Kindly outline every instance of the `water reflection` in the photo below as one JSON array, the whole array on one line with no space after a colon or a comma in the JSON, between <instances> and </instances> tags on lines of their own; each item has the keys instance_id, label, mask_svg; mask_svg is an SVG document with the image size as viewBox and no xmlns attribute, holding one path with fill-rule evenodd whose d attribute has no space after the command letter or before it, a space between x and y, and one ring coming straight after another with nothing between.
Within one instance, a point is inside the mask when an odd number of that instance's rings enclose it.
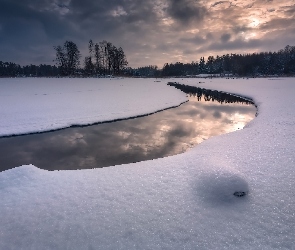
<instances>
[{"instance_id":1,"label":"water reflection","mask_svg":"<svg viewBox=\"0 0 295 250\"><path fill-rule=\"evenodd\" d=\"M168 84L166 85L172 86L184 92L196 97L200 101L202 97L203 97L205 101L216 101L222 104L223 103L236 103L251 104L255 104L250 100L245 99L247 98L242 98L238 96L227 94L227 93L214 90L206 89L193 86L186 85L175 82L168 82Z\"/></svg>"},{"instance_id":2,"label":"water reflection","mask_svg":"<svg viewBox=\"0 0 295 250\"><path fill-rule=\"evenodd\" d=\"M212 96L193 93L189 96L189 101L177 108L171 109L145 117L84 127L74 127L59 131L6 138L0 138L1 155L0 160L0 171L26 164L33 164L41 169L54 170L83 169L104 167L109 166L158 158L181 153L195 145L211 137L243 128L245 124L255 117L256 108L243 99L243 103L235 101L231 102L228 96L226 101L215 98L213 103Z\"/></svg>"}]
</instances>

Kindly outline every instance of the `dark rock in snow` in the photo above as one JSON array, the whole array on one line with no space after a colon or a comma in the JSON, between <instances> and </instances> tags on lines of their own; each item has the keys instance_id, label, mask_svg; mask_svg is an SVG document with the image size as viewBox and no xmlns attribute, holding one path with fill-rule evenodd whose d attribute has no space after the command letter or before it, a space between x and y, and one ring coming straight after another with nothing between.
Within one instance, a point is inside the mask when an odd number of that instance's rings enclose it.
<instances>
[{"instance_id":1,"label":"dark rock in snow","mask_svg":"<svg viewBox=\"0 0 295 250\"><path fill-rule=\"evenodd\" d=\"M233 195L237 197L242 197L246 195L248 193L241 191L237 191L236 193L235 191Z\"/></svg>"}]
</instances>

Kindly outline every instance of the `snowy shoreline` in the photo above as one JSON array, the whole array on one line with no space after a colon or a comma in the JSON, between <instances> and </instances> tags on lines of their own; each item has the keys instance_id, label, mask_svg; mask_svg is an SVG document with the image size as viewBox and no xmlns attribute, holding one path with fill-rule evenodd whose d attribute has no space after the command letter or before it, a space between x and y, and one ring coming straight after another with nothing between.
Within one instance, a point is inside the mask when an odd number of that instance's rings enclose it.
<instances>
[{"instance_id":1,"label":"snowy shoreline","mask_svg":"<svg viewBox=\"0 0 295 250\"><path fill-rule=\"evenodd\" d=\"M295 199L293 193L295 178L294 160L295 152L295 115L294 104L295 78L287 78L282 80L253 79L249 80L207 79L201 85L193 79L174 80L181 83L251 97L259 109L259 115L241 130L208 139L186 153L159 159L98 169L67 171L43 171L31 165L0 172L0 196L1 200L0 213L0 249L201 249L295 249ZM145 102L135 111L140 112L145 105L152 105L154 101L149 95L145 95ZM249 192L247 196L238 198L232 194L240 189ZM118 106L123 110L119 115L129 115L123 104ZM179 102L185 96L181 96L169 101ZM144 86L147 80L138 79Z\"/></svg>"},{"instance_id":2,"label":"snowy shoreline","mask_svg":"<svg viewBox=\"0 0 295 250\"><path fill-rule=\"evenodd\" d=\"M178 106L187 101L185 94L167 86L166 83L158 82L154 82L154 79L144 80L132 79L128 78L124 79L95 79L64 78L60 79L46 78L20 78L6 79L4 78L0 80L1 95L0 93L0 114L1 118L0 125L0 137L24 134L53 131L77 125L81 126L121 120L127 117L139 117L143 115L150 114L170 108ZM152 103L149 98L154 98Z\"/></svg>"},{"instance_id":3,"label":"snowy shoreline","mask_svg":"<svg viewBox=\"0 0 295 250\"><path fill-rule=\"evenodd\" d=\"M8 138L12 137L29 135L46 133L51 132L53 132L66 129L68 128L79 127L86 127L100 124L104 124L116 122L121 121L138 118L147 116L151 115L167 110L171 109L176 108L187 102L189 100L182 102L178 105L173 106L154 111L154 112L143 114L133 116L124 118L113 119L113 120L100 121L88 124L74 124L70 125L67 127L63 127L50 130L38 131L26 133L9 134L0 136L0 138Z\"/></svg>"}]
</instances>

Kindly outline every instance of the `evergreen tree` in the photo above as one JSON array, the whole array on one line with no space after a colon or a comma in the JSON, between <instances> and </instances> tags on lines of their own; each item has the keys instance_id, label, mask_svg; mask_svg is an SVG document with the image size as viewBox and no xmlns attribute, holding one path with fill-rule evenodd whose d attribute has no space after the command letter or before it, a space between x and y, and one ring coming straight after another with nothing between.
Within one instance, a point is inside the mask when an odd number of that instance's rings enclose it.
<instances>
[{"instance_id":1,"label":"evergreen tree","mask_svg":"<svg viewBox=\"0 0 295 250\"><path fill-rule=\"evenodd\" d=\"M207 73L206 70L206 66L204 57L202 57L200 58L199 67L199 71L202 75L202 73Z\"/></svg>"}]
</instances>

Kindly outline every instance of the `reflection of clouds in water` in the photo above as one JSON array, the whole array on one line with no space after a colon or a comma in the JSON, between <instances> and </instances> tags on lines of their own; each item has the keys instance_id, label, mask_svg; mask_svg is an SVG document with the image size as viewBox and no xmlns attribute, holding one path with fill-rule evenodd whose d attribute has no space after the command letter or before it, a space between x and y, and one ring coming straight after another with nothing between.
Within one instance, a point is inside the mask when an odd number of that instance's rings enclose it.
<instances>
[{"instance_id":1,"label":"reflection of clouds in water","mask_svg":"<svg viewBox=\"0 0 295 250\"><path fill-rule=\"evenodd\" d=\"M245 105L236 103L234 104L225 104L217 105L219 104L214 105L210 104L204 105L204 109L205 109L208 111L217 111L227 113L227 114L232 113L238 113L247 114L250 112L256 112L255 107L252 105Z\"/></svg>"},{"instance_id":2,"label":"reflection of clouds in water","mask_svg":"<svg viewBox=\"0 0 295 250\"><path fill-rule=\"evenodd\" d=\"M222 116L221 112L217 111L216 111L214 112L213 113L213 117L214 117L218 119L222 117Z\"/></svg>"},{"instance_id":3,"label":"reflection of clouds in water","mask_svg":"<svg viewBox=\"0 0 295 250\"><path fill-rule=\"evenodd\" d=\"M232 119L231 121L229 117L226 117L221 121L225 124L232 124Z\"/></svg>"},{"instance_id":4,"label":"reflection of clouds in water","mask_svg":"<svg viewBox=\"0 0 295 250\"><path fill-rule=\"evenodd\" d=\"M200 110L196 109L192 109L192 110L181 112L178 113L181 115L194 116L198 116L200 114Z\"/></svg>"},{"instance_id":5,"label":"reflection of clouds in water","mask_svg":"<svg viewBox=\"0 0 295 250\"><path fill-rule=\"evenodd\" d=\"M189 137L194 134L195 130L194 130L193 126L190 125L192 124L186 123L184 124L174 124L173 127L167 134L168 137L174 140L178 140L182 138L186 138Z\"/></svg>"},{"instance_id":6,"label":"reflection of clouds in water","mask_svg":"<svg viewBox=\"0 0 295 250\"><path fill-rule=\"evenodd\" d=\"M152 159L177 154L185 151L195 145L213 136L232 131L238 128L241 128L254 117L256 109L252 106L242 105L237 103L233 104L221 104L203 101L199 102L192 98L189 102L184 104L177 108L164 111L150 116L117 122L97 125L79 128L73 128L42 134L11 138L10 145L5 151L8 160L12 152L16 152L19 159L13 161L5 160L5 164L11 165L8 167L31 163L41 168L53 170L54 169L77 169L101 167ZM4 161L0 159L0 164Z\"/></svg>"},{"instance_id":7,"label":"reflection of clouds in water","mask_svg":"<svg viewBox=\"0 0 295 250\"><path fill-rule=\"evenodd\" d=\"M194 122L194 119L190 118L187 118L183 119L183 122L187 122L190 123Z\"/></svg>"},{"instance_id":8,"label":"reflection of clouds in water","mask_svg":"<svg viewBox=\"0 0 295 250\"><path fill-rule=\"evenodd\" d=\"M82 144L86 144L86 142L83 137L84 137L83 134L79 133L75 133L72 135L66 137L68 138L65 138L65 142L66 141L72 145Z\"/></svg>"},{"instance_id":9,"label":"reflection of clouds in water","mask_svg":"<svg viewBox=\"0 0 295 250\"><path fill-rule=\"evenodd\" d=\"M122 131L118 131L118 136L122 138L122 139L126 139L132 134L130 132Z\"/></svg>"},{"instance_id":10,"label":"reflection of clouds in water","mask_svg":"<svg viewBox=\"0 0 295 250\"><path fill-rule=\"evenodd\" d=\"M202 134L207 135L209 139L209 137L217 135L223 133L227 133L235 130L242 129L247 123L253 119L253 114L257 111L253 105L249 105L238 103L230 103L232 104L226 103L221 104L215 103L202 101L202 108L200 118L205 119L206 126L202 126L203 130L202 129ZM207 127L210 127L210 133L204 129ZM211 116L217 119L211 119L210 116ZM197 107L198 103L193 104ZM201 121L198 125L200 126Z\"/></svg>"},{"instance_id":11,"label":"reflection of clouds in water","mask_svg":"<svg viewBox=\"0 0 295 250\"><path fill-rule=\"evenodd\" d=\"M94 168L96 165L96 161L95 157L92 156L88 156L84 158L80 158L75 161L76 168L77 167L79 168L82 169L86 167L90 168Z\"/></svg>"},{"instance_id":12,"label":"reflection of clouds in water","mask_svg":"<svg viewBox=\"0 0 295 250\"><path fill-rule=\"evenodd\" d=\"M165 125L161 125L159 129L161 131L166 132L171 130L171 126L170 126L166 124Z\"/></svg>"}]
</instances>

